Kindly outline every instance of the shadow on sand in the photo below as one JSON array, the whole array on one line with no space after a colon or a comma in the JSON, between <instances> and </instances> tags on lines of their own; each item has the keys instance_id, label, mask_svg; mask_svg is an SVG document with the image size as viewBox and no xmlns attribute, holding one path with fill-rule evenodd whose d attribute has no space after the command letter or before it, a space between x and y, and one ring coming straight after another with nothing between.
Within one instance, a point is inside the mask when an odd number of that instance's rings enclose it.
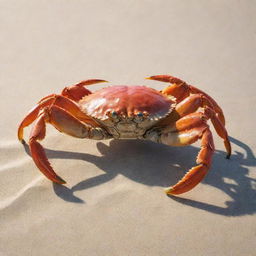
<instances>
[{"instance_id":1,"label":"shadow on sand","mask_svg":"<svg viewBox=\"0 0 256 256\"><path fill-rule=\"evenodd\" d=\"M185 173L189 169L195 165L195 159L198 152L198 148L191 146L179 148L175 147L171 147L146 141L132 140L112 140L109 146L101 142L97 143L97 147L102 156L95 156L90 154L46 149L46 153L49 158L68 159L77 159L87 161L94 164L104 171L104 174L88 179L82 181L70 188L53 183L53 188L56 194L61 198L66 201L77 203L84 203L84 201L74 195L74 192L86 189L99 185L112 179L117 175L121 174L137 182L150 186L156 186L167 187L176 183ZM233 152L231 159L226 161L224 151L216 151L213 160L213 164L211 170L203 181L203 183L216 187L228 195L232 199L225 202L226 207L220 207L218 206L180 197L169 196L171 199L191 207L197 208L217 214L228 216L238 216L256 213L256 180L249 177L249 170L245 167L256 166L256 160L254 155L250 148L245 144L233 138L230 138L231 142L241 148L244 152L237 151ZM28 154L29 152L27 144L25 148ZM232 182L226 182L227 180Z\"/></svg>"}]
</instances>

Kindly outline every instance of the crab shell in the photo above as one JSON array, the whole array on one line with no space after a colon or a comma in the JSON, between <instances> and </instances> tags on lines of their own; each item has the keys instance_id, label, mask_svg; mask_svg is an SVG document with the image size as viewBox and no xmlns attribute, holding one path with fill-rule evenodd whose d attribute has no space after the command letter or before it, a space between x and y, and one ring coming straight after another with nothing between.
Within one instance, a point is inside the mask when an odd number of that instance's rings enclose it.
<instances>
[{"instance_id":1,"label":"crab shell","mask_svg":"<svg viewBox=\"0 0 256 256\"><path fill-rule=\"evenodd\" d=\"M141 138L146 131L157 123L160 119L164 118L171 113L175 106L175 101L172 99L154 89L143 86L129 86L122 85L118 86L115 86L104 88L84 97L79 103L81 109L84 112L106 128L109 133L115 138Z\"/></svg>"}]
</instances>

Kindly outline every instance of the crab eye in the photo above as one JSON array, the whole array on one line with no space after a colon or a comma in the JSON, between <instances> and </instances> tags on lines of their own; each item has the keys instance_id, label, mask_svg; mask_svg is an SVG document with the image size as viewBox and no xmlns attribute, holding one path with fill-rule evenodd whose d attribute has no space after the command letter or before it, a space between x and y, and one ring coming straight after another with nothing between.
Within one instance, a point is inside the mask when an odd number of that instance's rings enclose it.
<instances>
[{"instance_id":1,"label":"crab eye","mask_svg":"<svg viewBox=\"0 0 256 256\"><path fill-rule=\"evenodd\" d=\"M138 112L137 115L139 117L143 117L143 113L142 112Z\"/></svg>"},{"instance_id":2,"label":"crab eye","mask_svg":"<svg viewBox=\"0 0 256 256\"><path fill-rule=\"evenodd\" d=\"M117 112L116 111L112 111L111 115L114 117L118 116L117 115Z\"/></svg>"}]
</instances>

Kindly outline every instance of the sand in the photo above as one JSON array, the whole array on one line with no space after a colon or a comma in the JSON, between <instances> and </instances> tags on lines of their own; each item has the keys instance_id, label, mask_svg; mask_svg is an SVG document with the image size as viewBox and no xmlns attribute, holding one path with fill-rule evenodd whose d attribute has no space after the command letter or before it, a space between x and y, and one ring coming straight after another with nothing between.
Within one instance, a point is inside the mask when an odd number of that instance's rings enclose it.
<instances>
[{"instance_id":1,"label":"sand","mask_svg":"<svg viewBox=\"0 0 256 256\"><path fill-rule=\"evenodd\" d=\"M256 3L252 1L62 1L4 1L0 3L1 32L0 45L1 136L0 148L0 256L27 255L88 255L92 256L111 255L161 256L178 255L214 255L251 256L256 255L256 176L255 168L256 128L255 115L256 95L255 91L256 49ZM189 168L194 165L199 145L176 148L144 141L114 140L100 142L73 138L60 133L48 124L46 138L42 143L56 172L68 182L66 186L54 185L39 172L32 160L27 146L23 147L17 140L17 126L27 112L42 97L52 93L59 93L64 87L89 78L107 79L112 84L146 85L159 90L168 85L160 82L144 80L148 75L169 74L177 76L207 92L222 106L227 120L227 128L232 143L233 151L231 159L226 161L222 140L213 131L216 148L211 169L206 178L193 190L178 197L167 197L162 188L175 184ZM25 130L25 138L28 139L30 127ZM95 90L104 86L99 84L90 88Z\"/></svg>"}]
</instances>

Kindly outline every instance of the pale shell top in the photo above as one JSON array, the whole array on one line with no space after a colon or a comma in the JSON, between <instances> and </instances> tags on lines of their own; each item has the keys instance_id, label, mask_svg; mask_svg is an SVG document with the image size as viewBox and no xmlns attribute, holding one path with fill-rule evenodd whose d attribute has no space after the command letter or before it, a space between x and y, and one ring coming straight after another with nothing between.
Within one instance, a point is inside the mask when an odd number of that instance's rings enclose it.
<instances>
[{"instance_id":1,"label":"pale shell top","mask_svg":"<svg viewBox=\"0 0 256 256\"><path fill-rule=\"evenodd\" d=\"M101 89L83 98L79 103L83 111L88 115L98 119L104 120L108 118L110 113L114 112L118 115L129 117L135 116L142 113L143 115L148 116L149 119L159 119L167 115L171 110L174 103L171 99L154 89L144 86L125 86L121 85L119 86L113 86Z\"/></svg>"}]
</instances>

